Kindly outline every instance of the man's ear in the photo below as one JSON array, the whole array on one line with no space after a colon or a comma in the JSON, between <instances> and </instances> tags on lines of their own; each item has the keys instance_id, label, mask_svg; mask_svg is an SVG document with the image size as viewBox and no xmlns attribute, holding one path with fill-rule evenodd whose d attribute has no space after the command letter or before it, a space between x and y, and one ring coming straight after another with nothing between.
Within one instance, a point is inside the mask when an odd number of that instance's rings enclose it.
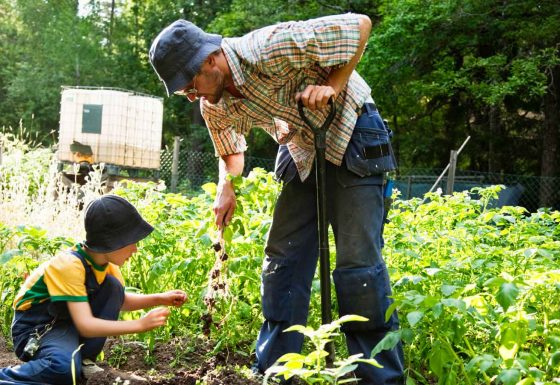
<instances>
[{"instance_id":1,"label":"man's ear","mask_svg":"<svg viewBox=\"0 0 560 385\"><path fill-rule=\"evenodd\" d=\"M211 67L215 66L216 62L216 56L214 54L210 54L206 59L204 63L202 65L207 64Z\"/></svg>"}]
</instances>

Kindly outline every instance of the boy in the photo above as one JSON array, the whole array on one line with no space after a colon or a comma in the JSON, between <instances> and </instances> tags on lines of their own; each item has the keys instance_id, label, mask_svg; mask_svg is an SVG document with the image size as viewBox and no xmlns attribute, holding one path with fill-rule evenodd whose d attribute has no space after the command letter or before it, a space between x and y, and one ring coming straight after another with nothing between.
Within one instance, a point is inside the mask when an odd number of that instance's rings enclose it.
<instances>
[{"instance_id":1,"label":"boy","mask_svg":"<svg viewBox=\"0 0 560 385\"><path fill-rule=\"evenodd\" d=\"M186 294L180 290L148 295L128 293L124 291L124 281L119 269L137 250L136 244L153 232L153 227L144 220L132 204L120 197L113 195L105 195L91 202L86 208L84 218L86 234L86 241L42 264L27 278L14 301L15 314L12 325L12 337L16 355L25 362L21 365L0 369L0 384L72 384L72 360L76 370L76 378L87 377L102 369L94 364L95 357L101 352L107 336L112 336L143 332L165 325L170 312L168 308L156 308L140 319L128 321L117 321L119 312L137 310L159 305L180 307L186 300Z\"/></svg>"}]
</instances>

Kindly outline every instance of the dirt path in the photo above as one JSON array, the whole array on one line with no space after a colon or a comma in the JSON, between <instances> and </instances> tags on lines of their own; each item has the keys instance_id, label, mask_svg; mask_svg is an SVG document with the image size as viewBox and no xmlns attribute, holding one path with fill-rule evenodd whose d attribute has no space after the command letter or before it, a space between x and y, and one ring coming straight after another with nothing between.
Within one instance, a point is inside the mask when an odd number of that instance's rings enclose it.
<instances>
[{"instance_id":1,"label":"dirt path","mask_svg":"<svg viewBox=\"0 0 560 385\"><path fill-rule=\"evenodd\" d=\"M0 337L0 367L4 367L18 364L20 362L12 351L8 349L5 339L1 336Z\"/></svg>"},{"instance_id":2,"label":"dirt path","mask_svg":"<svg viewBox=\"0 0 560 385\"><path fill-rule=\"evenodd\" d=\"M105 360L98 364L106 371L88 380L86 385L114 384L117 377L124 381L128 379L130 385L194 385L198 382L210 385L260 385L261 381L255 378L248 377L248 369L251 361L249 357L237 353L231 354L221 352L214 355L209 354L213 347L202 341L186 344L187 341L175 340L162 345L156 346L151 357L146 361L145 347L137 342L125 342L118 340L107 341L105 352ZM0 367L15 365L20 363L13 353L8 347L4 338L0 336Z\"/></svg>"}]
</instances>

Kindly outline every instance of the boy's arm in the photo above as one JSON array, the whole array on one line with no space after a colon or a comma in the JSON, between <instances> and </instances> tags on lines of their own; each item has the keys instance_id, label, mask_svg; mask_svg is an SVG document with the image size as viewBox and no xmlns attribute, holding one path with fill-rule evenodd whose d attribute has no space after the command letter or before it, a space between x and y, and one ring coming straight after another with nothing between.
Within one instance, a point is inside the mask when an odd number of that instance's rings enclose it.
<instances>
[{"instance_id":1,"label":"boy's arm","mask_svg":"<svg viewBox=\"0 0 560 385\"><path fill-rule=\"evenodd\" d=\"M172 290L164 293L148 294L125 293L124 303L121 308L122 311L132 311L157 306L172 306L179 307L186 301L187 297L183 291L179 290Z\"/></svg>"},{"instance_id":2,"label":"boy's arm","mask_svg":"<svg viewBox=\"0 0 560 385\"><path fill-rule=\"evenodd\" d=\"M73 322L81 337L87 338L102 337L136 333L147 331L165 325L167 318L170 314L170 310L166 308L157 308L151 311L139 320L119 321L106 320L94 317L88 302L67 302L68 309Z\"/></svg>"}]
</instances>

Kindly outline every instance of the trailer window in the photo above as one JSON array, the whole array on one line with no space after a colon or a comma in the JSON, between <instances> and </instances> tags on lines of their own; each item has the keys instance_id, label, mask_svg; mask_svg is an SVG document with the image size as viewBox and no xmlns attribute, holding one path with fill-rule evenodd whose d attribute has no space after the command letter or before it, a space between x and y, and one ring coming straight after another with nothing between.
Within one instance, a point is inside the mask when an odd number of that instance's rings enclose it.
<instances>
[{"instance_id":1,"label":"trailer window","mask_svg":"<svg viewBox=\"0 0 560 385\"><path fill-rule=\"evenodd\" d=\"M82 133L88 133L101 134L102 113L103 105L85 104L83 105L82 122Z\"/></svg>"}]
</instances>

